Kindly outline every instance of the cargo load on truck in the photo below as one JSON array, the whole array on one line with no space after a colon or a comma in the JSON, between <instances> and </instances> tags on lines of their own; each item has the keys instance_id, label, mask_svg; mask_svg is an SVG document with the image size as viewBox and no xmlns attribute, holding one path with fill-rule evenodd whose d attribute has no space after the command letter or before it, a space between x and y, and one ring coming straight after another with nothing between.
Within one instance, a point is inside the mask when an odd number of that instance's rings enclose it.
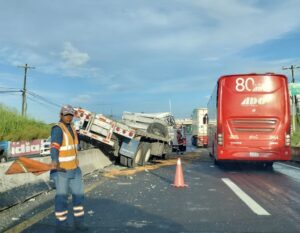
<instances>
[{"instance_id":1,"label":"cargo load on truck","mask_svg":"<svg viewBox=\"0 0 300 233\"><path fill-rule=\"evenodd\" d=\"M102 114L90 112L90 111L80 108L75 108L75 121L78 127L77 130L81 146L86 146L86 143L100 148L115 158L121 164L125 166L132 167L143 165L149 161L151 157L155 156L163 158L171 151L171 141L166 124L162 121L156 120L149 122L142 127L139 127L132 122L130 123L125 120L117 121L107 117Z\"/></svg>"},{"instance_id":2,"label":"cargo load on truck","mask_svg":"<svg viewBox=\"0 0 300 233\"><path fill-rule=\"evenodd\" d=\"M186 140L184 136L183 135L182 129L180 129L176 126L176 122L173 115L169 112L151 113L142 113L124 112L122 117L122 121L126 123L128 125L136 129L147 131L147 129L149 129L150 124L157 123L159 123L164 126L159 130L165 135L163 136L169 136L170 140L171 147L173 152L181 152L186 151ZM166 128L167 130L168 131L164 132Z\"/></svg>"}]
</instances>

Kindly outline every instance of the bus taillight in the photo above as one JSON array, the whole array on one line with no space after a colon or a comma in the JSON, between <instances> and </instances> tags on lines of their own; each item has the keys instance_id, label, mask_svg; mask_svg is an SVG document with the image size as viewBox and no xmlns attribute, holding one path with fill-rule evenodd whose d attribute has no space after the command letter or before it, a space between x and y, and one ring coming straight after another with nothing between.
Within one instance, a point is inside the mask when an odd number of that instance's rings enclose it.
<instances>
[{"instance_id":1,"label":"bus taillight","mask_svg":"<svg viewBox=\"0 0 300 233\"><path fill-rule=\"evenodd\" d=\"M217 139L218 145L223 145L223 134L219 133Z\"/></svg>"},{"instance_id":2,"label":"bus taillight","mask_svg":"<svg viewBox=\"0 0 300 233\"><path fill-rule=\"evenodd\" d=\"M291 139L290 134L286 134L285 137L285 146L290 146L291 142Z\"/></svg>"}]
</instances>

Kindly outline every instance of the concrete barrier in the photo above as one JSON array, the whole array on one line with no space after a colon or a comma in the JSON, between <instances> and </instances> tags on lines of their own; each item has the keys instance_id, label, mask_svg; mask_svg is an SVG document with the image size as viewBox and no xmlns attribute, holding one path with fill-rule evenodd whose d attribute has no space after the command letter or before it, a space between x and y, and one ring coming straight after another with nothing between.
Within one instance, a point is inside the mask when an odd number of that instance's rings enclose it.
<instances>
[{"instance_id":1,"label":"concrete barrier","mask_svg":"<svg viewBox=\"0 0 300 233\"><path fill-rule=\"evenodd\" d=\"M42 174L37 176L30 173L19 174L9 175L5 175L6 171L13 162L9 162L0 164L0 210L4 209L24 201L38 194L52 189L49 178L49 172ZM107 166L111 165L111 162L106 155L103 154L101 150L97 149L89 149L91 150L81 151L78 154L80 166L82 170L83 175L90 173L96 170L102 169ZM43 157L41 158L33 158L36 160L46 163L50 163L51 161L50 157Z\"/></svg>"}]
</instances>

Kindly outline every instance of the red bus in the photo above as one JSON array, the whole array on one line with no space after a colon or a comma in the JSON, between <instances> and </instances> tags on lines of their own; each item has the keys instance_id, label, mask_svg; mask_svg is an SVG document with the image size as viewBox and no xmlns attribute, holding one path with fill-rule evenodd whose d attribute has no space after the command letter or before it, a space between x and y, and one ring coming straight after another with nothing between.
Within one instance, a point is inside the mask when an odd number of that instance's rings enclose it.
<instances>
[{"instance_id":1,"label":"red bus","mask_svg":"<svg viewBox=\"0 0 300 233\"><path fill-rule=\"evenodd\" d=\"M208 148L210 155L212 155L216 165L223 161L254 161L261 162L266 166L272 166L274 161L285 161L291 159L291 150L290 145L291 141L290 132L290 107L288 86L288 82L286 76L272 73L264 74L240 74L228 75L220 77L208 103Z\"/></svg>"}]
</instances>

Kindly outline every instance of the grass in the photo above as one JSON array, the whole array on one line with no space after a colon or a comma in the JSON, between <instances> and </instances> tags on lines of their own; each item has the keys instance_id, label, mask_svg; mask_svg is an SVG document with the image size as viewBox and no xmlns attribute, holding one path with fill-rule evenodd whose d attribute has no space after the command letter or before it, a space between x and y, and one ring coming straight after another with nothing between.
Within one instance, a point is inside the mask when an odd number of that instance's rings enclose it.
<instances>
[{"instance_id":1,"label":"grass","mask_svg":"<svg viewBox=\"0 0 300 233\"><path fill-rule=\"evenodd\" d=\"M300 132L298 131L297 131L293 133L291 141L292 146L296 147L300 147Z\"/></svg>"},{"instance_id":2,"label":"grass","mask_svg":"<svg viewBox=\"0 0 300 233\"><path fill-rule=\"evenodd\" d=\"M0 104L0 141L4 140L9 141L32 140L37 139L41 139L49 137L52 124L50 125L44 123L27 117L23 117L19 114L18 114L16 110L10 109ZM298 116L296 120L296 131L292 134L291 143L292 141L292 146L296 146L300 147L300 116Z\"/></svg>"},{"instance_id":3,"label":"grass","mask_svg":"<svg viewBox=\"0 0 300 233\"><path fill-rule=\"evenodd\" d=\"M291 142L292 146L295 146L300 147L300 116L297 116L296 119L295 124L296 122L296 126L295 129L296 129L294 133L292 133ZM292 118L291 121L292 123Z\"/></svg>"},{"instance_id":4,"label":"grass","mask_svg":"<svg viewBox=\"0 0 300 233\"><path fill-rule=\"evenodd\" d=\"M14 110L6 107L0 104L0 141L4 140L11 141L30 140L47 138L50 134L51 126L44 123L27 117L23 117Z\"/></svg>"}]
</instances>

